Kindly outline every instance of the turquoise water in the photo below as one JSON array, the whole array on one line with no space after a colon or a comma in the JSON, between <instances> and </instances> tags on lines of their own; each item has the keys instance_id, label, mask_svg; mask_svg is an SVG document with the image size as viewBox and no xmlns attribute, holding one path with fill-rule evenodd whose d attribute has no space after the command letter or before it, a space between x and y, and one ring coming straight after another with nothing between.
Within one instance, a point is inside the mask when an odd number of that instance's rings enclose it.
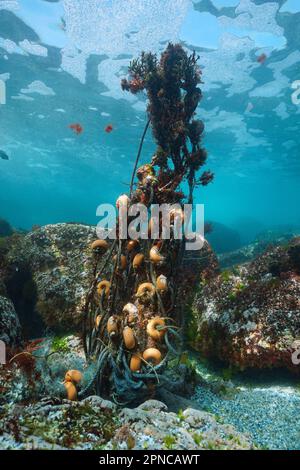
<instances>
[{"instance_id":1,"label":"turquoise water","mask_svg":"<svg viewBox=\"0 0 300 470\"><path fill-rule=\"evenodd\" d=\"M206 219L225 224L244 232L251 226L254 232L276 225L300 225L297 192L299 173L299 120L300 106L292 102L292 84L300 78L299 26L300 10L298 1L226 0L201 1L181 0L128 0L124 9L122 0L65 0L57 1L35 0L1 0L0 5L0 78L6 84L6 104L0 105L1 147L8 155L9 161L0 160L0 215L17 227L29 228L33 225L67 221L96 222L96 207L103 202L114 202L120 193L127 190L139 141L145 122L145 98L122 92L120 84L130 60L138 55L142 49L160 52L168 41L181 41L189 50L196 49L200 56L200 63L203 73L203 99L197 113L206 125L204 144L209 153L208 167L217 175L213 184L196 192L196 201L205 203ZM141 159L148 162L154 147L149 131ZM73 123L80 123L84 131L78 136L68 127ZM263 63L256 61L263 53L267 57ZM106 133L104 129L111 123L114 131Z\"/></svg>"}]
</instances>

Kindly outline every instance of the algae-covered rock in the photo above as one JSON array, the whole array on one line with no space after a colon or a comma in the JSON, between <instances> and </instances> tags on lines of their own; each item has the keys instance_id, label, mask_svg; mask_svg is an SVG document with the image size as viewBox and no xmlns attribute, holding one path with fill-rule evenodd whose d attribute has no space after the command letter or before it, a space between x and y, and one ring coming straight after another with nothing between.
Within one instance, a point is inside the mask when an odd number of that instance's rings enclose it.
<instances>
[{"instance_id":1,"label":"algae-covered rock","mask_svg":"<svg viewBox=\"0 0 300 470\"><path fill-rule=\"evenodd\" d=\"M249 367L285 367L299 373L299 366L292 361L292 355L300 335L300 239L296 238L284 246L273 246L251 263L224 271L213 279L203 284L200 292L196 297L193 304L193 315L192 322L195 334L191 344L206 356L223 360L231 364L242 368Z\"/></svg>"},{"instance_id":2,"label":"algae-covered rock","mask_svg":"<svg viewBox=\"0 0 300 470\"><path fill-rule=\"evenodd\" d=\"M0 219L0 237L5 237L9 236L13 234L13 229L9 223L5 220L1 218Z\"/></svg>"},{"instance_id":3,"label":"algae-covered rock","mask_svg":"<svg viewBox=\"0 0 300 470\"><path fill-rule=\"evenodd\" d=\"M90 284L91 267L93 262L93 258L90 246L91 242L97 238L95 228L79 224L56 224L39 228L25 235L20 235L11 237L8 250L5 254L0 269L0 277L7 287L8 295L14 303L22 324L28 330L28 336L40 333L42 323L54 331L69 331L81 329L81 307Z\"/></svg>"},{"instance_id":4,"label":"algae-covered rock","mask_svg":"<svg viewBox=\"0 0 300 470\"><path fill-rule=\"evenodd\" d=\"M21 329L19 320L13 304L10 300L4 297L0 296L0 340L4 342L8 346L16 346L20 342L21 336Z\"/></svg>"},{"instance_id":5,"label":"algae-covered rock","mask_svg":"<svg viewBox=\"0 0 300 470\"><path fill-rule=\"evenodd\" d=\"M137 450L172 450L186 449L190 450L217 449L231 450L236 449L253 449L254 446L248 436L238 432L231 426L219 423L214 415L201 411L189 408L184 411L177 413L168 412L166 405L155 400L151 400L134 409L127 408L120 410L113 403L103 400L99 397L90 397L82 402L68 402L67 400L45 399L35 404L24 406L0 408L0 449L43 449L122 450L132 449Z\"/></svg>"}]
</instances>

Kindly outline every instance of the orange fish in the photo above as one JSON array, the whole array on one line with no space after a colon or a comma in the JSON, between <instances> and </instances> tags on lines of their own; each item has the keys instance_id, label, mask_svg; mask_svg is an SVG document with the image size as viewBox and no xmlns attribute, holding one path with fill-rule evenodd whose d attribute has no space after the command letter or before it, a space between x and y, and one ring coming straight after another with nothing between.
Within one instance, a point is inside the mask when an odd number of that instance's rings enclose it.
<instances>
[{"instance_id":1,"label":"orange fish","mask_svg":"<svg viewBox=\"0 0 300 470\"><path fill-rule=\"evenodd\" d=\"M258 62L262 64L266 61L267 57L266 54L262 53L257 59L257 63Z\"/></svg>"},{"instance_id":2,"label":"orange fish","mask_svg":"<svg viewBox=\"0 0 300 470\"><path fill-rule=\"evenodd\" d=\"M107 133L111 133L113 130L113 126L110 124L106 126L105 131Z\"/></svg>"},{"instance_id":3,"label":"orange fish","mask_svg":"<svg viewBox=\"0 0 300 470\"><path fill-rule=\"evenodd\" d=\"M83 129L81 125L77 123L75 124L71 124L69 127L78 135L82 133L83 131Z\"/></svg>"}]
</instances>

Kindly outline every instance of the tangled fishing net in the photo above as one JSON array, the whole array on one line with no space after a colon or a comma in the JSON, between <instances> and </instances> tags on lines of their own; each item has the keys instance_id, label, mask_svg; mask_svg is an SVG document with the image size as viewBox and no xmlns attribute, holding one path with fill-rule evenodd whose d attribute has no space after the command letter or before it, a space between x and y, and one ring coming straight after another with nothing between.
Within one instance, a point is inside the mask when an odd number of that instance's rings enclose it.
<instances>
[{"instance_id":1,"label":"tangled fishing net","mask_svg":"<svg viewBox=\"0 0 300 470\"><path fill-rule=\"evenodd\" d=\"M118 211L125 207L128 211L133 204L143 203L149 211L153 204L178 204L179 208L170 211L171 234L170 239L163 239L160 223L158 233L153 234L154 221L150 218L148 239L122 239L117 221L117 239L111 242L102 239L94 241L92 248L95 258L93 281L85 302L83 339L87 361L96 363L95 374L91 381L80 393L81 398L95 391L98 395L110 396L120 403L129 403L137 399L154 394L158 387L169 387L173 380L167 372L170 361L181 354L183 341L184 307L192 282L184 270L185 238L179 239L175 236L175 227L184 223L183 203L193 204L193 191L198 186L204 186L213 180L213 174L207 170L199 176L198 172L206 162L207 153L201 146L201 139L204 129L203 121L195 119L195 113L202 96L199 86L201 82L201 72L197 64L198 58L195 53L188 55L180 45L169 44L160 59L153 53L144 53L129 65L129 78L122 80L122 89L134 94L146 92L148 99L148 120L141 141L132 178L129 195L121 195L117 202ZM138 166L146 132L150 126L157 145L156 151L148 165ZM188 188L187 197L183 192L183 186Z\"/></svg>"}]
</instances>

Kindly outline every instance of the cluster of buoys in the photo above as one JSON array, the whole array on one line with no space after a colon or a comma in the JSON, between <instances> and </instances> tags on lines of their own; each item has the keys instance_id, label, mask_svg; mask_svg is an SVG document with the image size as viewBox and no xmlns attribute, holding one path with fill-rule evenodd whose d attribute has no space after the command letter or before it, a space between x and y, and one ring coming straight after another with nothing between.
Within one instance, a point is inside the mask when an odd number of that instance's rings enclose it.
<instances>
[{"instance_id":1,"label":"cluster of buoys","mask_svg":"<svg viewBox=\"0 0 300 470\"><path fill-rule=\"evenodd\" d=\"M134 296L136 303L129 302L123 307L122 315L111 315L108 319L106 326L107 334L111 341L122 340L125 348L130 354L129 367L132 372L140 372L143 363L158 365L162 360L162 353L156 344L162 341L167 330L165 319L156 314L149 318L149 310L155 302L155 298L165 294L169 289L167 276L161 274L151 282L142 282L136 288ZM137 277L144 272L144 267L150 262L155 269L166 264L166 257L160 252L164 242L157 240L150 249L147 256L141 251L140 240L132 239L126 242L125 252L113 255L113 260L116 272L121 275L132 268ZM97 285L97 293L103 299L108 300L111 293L111 281L102 278ZM101 256L109 250L109 243L105 240L96 240L91 244L91 248L97 255ZM116 206L120 212L122 208L128 208L131 199L124 193L117 199ZM146 342L147 347L144 352L138 351L139 345L139 328L144 329L146 335L142 343ZM173 224L176 219L184 220L183 210L175 209L170 212L170 219ZM144 166L138 174L141 180L154 177L148 166ZM99 330L103 315L97 315L95 321L95 330ZM149 230L152 231L153 219L149 220ZM146 319L143 314L145 307L147 311Z\"/></svg>"},{"instance_id":2,"label":"cluster of buoys","mask_svg":"<svg viewBox=\"0 0 300 470\"><path fill-rule=\"evenodd\" d=\"M134 330L139 319L139 309L134 303L127 303L123 308L123 318L113 314L108 320L106 328L109 338L114 341L118 338L122 337L125 348L132 353L129 364L131 372L139 372L143 362L150 363L156 365L160 363L162 359L162 354L158 348L154 347L149 347L143 352L132 352L137 348L138 342ZM142 268L145 262L145 255L139 251L140 245L139 240L129 240L126 245L127 256L124 254L112 256L119 272L127 270L129 257L131 259L133 269L136 273ZM168 289L168 281L165 275L161 274L157 277L155 285L150 282L143 282L137 288L135 295L136 300L139 304L146 305L153 303L157 292L161 294L165 293ZM166 325L164 319L156 315L148 321L146 328L147 336L154 342L158 342L162 340L166 331ZM165 258L160 252L160 246L159 242L151 247L149 254L149 261L156 267L165 262ZM97 284L97 291L100 297L104 296L107 300L111 291L111 282L104 279ZM108 243L104 240L97 240L91 244L91 248L101 255L105 253L109 247ZM127 196L123 195L118 199L117 204L118 209L122 204L127 205L129 201ZM102 315L97 315L95 322L95 327L97 331L102 319Z\"/></svg>"}]
</instances>

